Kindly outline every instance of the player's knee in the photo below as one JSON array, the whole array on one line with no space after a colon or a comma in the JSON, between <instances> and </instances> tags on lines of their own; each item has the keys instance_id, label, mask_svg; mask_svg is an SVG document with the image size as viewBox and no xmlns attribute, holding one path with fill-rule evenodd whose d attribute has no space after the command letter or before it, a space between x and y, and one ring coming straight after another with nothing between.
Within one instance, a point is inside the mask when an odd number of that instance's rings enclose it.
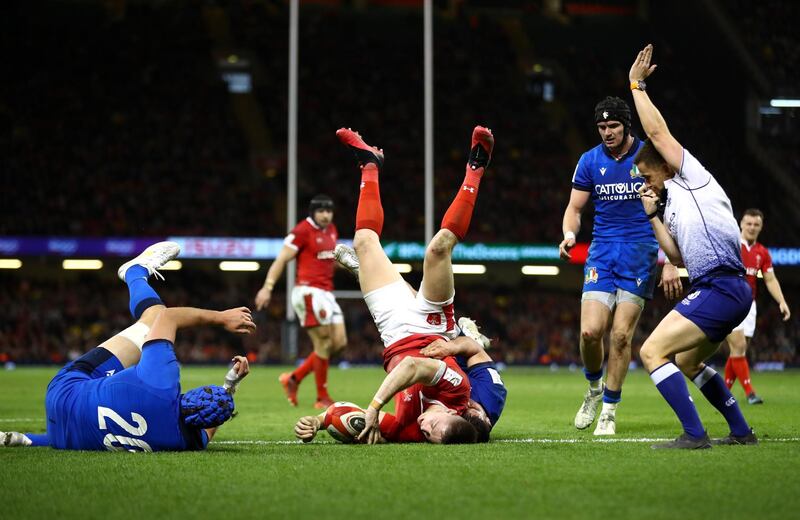
<instances>
[{"instance_id":1,"label":"player's knee","mask_svg":"<svg viewBox=\"0 0 800 520\"><path fill-rule=\"evenodd\" d=\"M353 247L357 254L358 255L376 246L380 247L380 241L378 235L373 230L367 229L360 229L355 232L353 243Z\"/></svg>"},{"instance_id":2,"label":"player's knee","mask_svg":"<svg viewBox=\"0 0 800 520\"><path fill-rule=\"evenodd\" d=\"M426 248L426 257L434 259L449 257L458 241L456 236L450 230L443 229L436 234Z\"/></svg>"},{"instance_id":3,"label":"player's knee","mask_svg":"<svg viewBox=\"0 0 800 520\"><path fill-rule=\"evenodd\" d=\"M658 359L661 357L655 345L646 341L640 350L639 355L643 365L646 369L650 371L656 368L655 363L656 365Z\"/></svg>"},{"instance_id":4,"label":"player's knee","mask_svg":"<svg viewBox=\"0 0 800 520\"><path fill-rule=\"evenodd\" d=\"M581 338L584 343L593 344L598 343L602 339L604 330L600 327L596 327L588 326L581 328Z\"/></svg>"},{"instance_id":5,"label":"player's knee","mask_svg":"<svg viewBox=\"0 0 800 520\"><path fill-rule=\"evenodd\" d=\"M612 330L610 334L610 344L612 349L623 351L629 349L631 345L631 341L630 336L627 331L623 330Z\"/></svg>"}]
</instances>

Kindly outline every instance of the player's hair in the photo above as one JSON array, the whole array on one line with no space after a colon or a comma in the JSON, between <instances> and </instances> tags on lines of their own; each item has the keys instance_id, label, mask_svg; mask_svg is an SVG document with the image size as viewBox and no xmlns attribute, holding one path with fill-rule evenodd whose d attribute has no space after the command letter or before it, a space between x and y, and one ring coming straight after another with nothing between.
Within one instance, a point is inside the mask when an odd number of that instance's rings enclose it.
<instances>
[{"instance_id":1,"label":"player's hair","mask_svg":"<svg viewBox=\"0 0 800 520\"><path fill-rule=\"evenodd\" d=\"M453 417L457 420L452 421L452 422L443 433L442 438L442 444L469 444L476 443L478 438L478 433L475 427L463 417Z\"/></svg>"},{"instance_id":2,"label":"player's hair","mask_svg":"<svg viewBox=\"0 0 800 520\"><path fill-rule=\"evenodd\" d=\"M646 139L643 145L637 153L633 161L635 165L644 164L654 167L661 167L667 165L666 161L657 149L650 139Z\"/></svg>"},{"instance_id":3,"label":"player's hair","mask_svg":"<svg viewBox=\"0 0 800 520\"><path fill-rule=\"evenodd\" d=\"M309 215L313 218L315 211L323 209L334 210L334 203L331 197L327 195L323 194L316 194L311 200L309 204Z\"/></svg>"},{"instance_id":4,"label":"player's hair","mask_svg":"<svg viewBox=\"0 0 800 520\"><path fill-rule=\"evenodd\" d=\"M477 443L483 443L488 442L490 437L490 428L483 419L478 416L474 414L468 414L463 416L465 420L471 424L475 428L477 435Z\"/></svg>"},{"instance_id":5,"label":"player's hair","mask_svg":"<svg viewBox=\"0 0 800 520\"><path fill-rule=\"evenodd\" d=\"M744 211L743 216L760 217L763 221L764 219L764 215L762 211L756 208L749 208Z\"/></svg>"},{"instance_id":6,"label":"player's hair","mask_svg":"<svg viewBox=\"0 0 800 520\"><path fill-rule=\"evenodd\" d=\"M180 406L181 414L186 425L204 429L219 426L234 415L234 401L229 392L217 385L208 385L190 390L180 397Z\"/></svg>"},{"instance_id":7,"label":"player's hair","mask_svg":"<svg viewBox=\"0 0 800 520\"><path fill-rule=\"evenodd\" d=\"M612 120L621 122L625 129L626 136L630 133L631 125L631 110L629 106L622 98L609 96L597 104L594 111L594 117L595 123Z\"/></svg>"}]
</instances>

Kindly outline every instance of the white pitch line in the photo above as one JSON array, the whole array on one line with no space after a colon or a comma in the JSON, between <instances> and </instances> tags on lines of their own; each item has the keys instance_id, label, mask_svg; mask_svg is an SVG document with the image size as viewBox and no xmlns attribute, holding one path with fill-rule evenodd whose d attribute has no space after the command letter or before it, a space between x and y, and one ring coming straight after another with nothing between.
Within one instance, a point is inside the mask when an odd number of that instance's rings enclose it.
<instances>
[{"instance_id":1,"label":"white pitch line","mask_svg":"<svg viewBox=\"0 0 800 520\"><path fill-rule=\"evenodd\" d=\"M499 439L491 442L496 443L519 444L575 444L598 443L614 444L617 443L642 443L663 442L673 440L670 438L620 438L598 439L538 439L529 438L525 439ZM231 440L227 441L212 441L212 444L229 445L296 445L305 444L300 441L284 440L273 441L265 440ZM773 438L759 439L759 442L800 442L800 437L790 437L786 438ZM314 444L340 444L333 441L316 441L315 439Z\"/></svg>"},{"instance_id":2,"label":"white pitch line","mask_svg":"<svg viewBox=\"0 0 800 520\"><path fill-rule=\"evenodd\" d=\"M0 418L0 422L8 422L10 423L17 422L42 421L44 419L40 417L41 418Z\"/></svg>"}]
</instances>

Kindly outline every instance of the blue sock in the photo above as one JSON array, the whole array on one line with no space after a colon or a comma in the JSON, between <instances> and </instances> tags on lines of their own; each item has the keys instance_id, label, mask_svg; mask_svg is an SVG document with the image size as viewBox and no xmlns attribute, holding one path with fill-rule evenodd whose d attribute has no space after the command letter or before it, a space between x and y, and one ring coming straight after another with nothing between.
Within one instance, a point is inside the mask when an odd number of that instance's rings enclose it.
<instances>
[{"instance_id":1,"label":"blue sock","mask_svg":"<svg viewBox=\"0 0 800 520\"><path fill-rule=\"evenodd\" d=\"M583 370L585 377L589 383L591 390L595 391L601 387L602 383L601 381L603 374L602 368L596 372L589 372L584 366Z\"/></svg>"},{"instance_id":2,"label":"blue sock","mask_svg":"<svg viewBox=\"0 0 800 520\"><path fill-rule=\"evenodd\" d=\"M705 431L689 392L687 385L681 372L674 363L668 362L653 371L650 376L659 391L677 415L686 433L693 437L701 437L705 436Z\"/></svg>"},{"instance_id":3,"label":"blue sock","mask_svg":"<svg viewBox=\"0 0 800 520\"><path fill-rule=\"evenodd\" d=\"M744 436L749 434L751 430L743 415L735 398L725 384L723 380L717 372L711 368L706 366L701 372L696 375L693 379L694 384L698 387L706 398L724 417L728 423L731 433L735 436Z\"/></svg>"},{"instance_id":4,"label":"blue sock","mask_svg":"<svg viewBox=\"0 0 800 520\"><path fill-rule=\"evenodd\" d=\"M154 305L163 305L162 301L158 295L148 283L149 274L147 269L140 265L133 265L125 272L125 280L128 286L130 295L129 308L134 319L138 320L146 309Z\"/></svg>"},{"instance_id":5,"label":"blue sock","mask_svg":"<svg viewBox=\"0 0 800 520\"><path fill-rule=\"evenodd\" d=\"M603 394L603 402L613 404L619 403L621 400L621 389L617 391L610 390L608 387L605 387Z\"/></svg>"},{"instance_id":6,"label":"blue sock","mask_svg":"<svg viewBox=\"0 0 800 520\"><path fill-rule=\"evenodd\" d=\"M50 447L49 439L47 434L42 434L24 433L32 442L31 447Z\"/></svg>"}]
</instances>

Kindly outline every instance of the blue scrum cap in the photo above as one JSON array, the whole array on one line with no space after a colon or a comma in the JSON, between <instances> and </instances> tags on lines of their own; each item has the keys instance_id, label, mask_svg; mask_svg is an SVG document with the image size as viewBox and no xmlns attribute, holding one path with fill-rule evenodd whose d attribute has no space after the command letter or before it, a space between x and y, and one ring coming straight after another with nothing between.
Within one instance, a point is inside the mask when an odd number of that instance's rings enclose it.
<instances>
[{"instance_id":1,"label":"blue scrum cap","mask_svg":"<svg viewBox=\"0 0 800 520\"><path fill-rule=\"evenodd\" d=\"M180 408L185 424L199 428L211 428L221 425L230 418L234 410L234 402L232 397L222 386L212 385L191 389L181 396Z\"/></svg>"}]
</instances>

